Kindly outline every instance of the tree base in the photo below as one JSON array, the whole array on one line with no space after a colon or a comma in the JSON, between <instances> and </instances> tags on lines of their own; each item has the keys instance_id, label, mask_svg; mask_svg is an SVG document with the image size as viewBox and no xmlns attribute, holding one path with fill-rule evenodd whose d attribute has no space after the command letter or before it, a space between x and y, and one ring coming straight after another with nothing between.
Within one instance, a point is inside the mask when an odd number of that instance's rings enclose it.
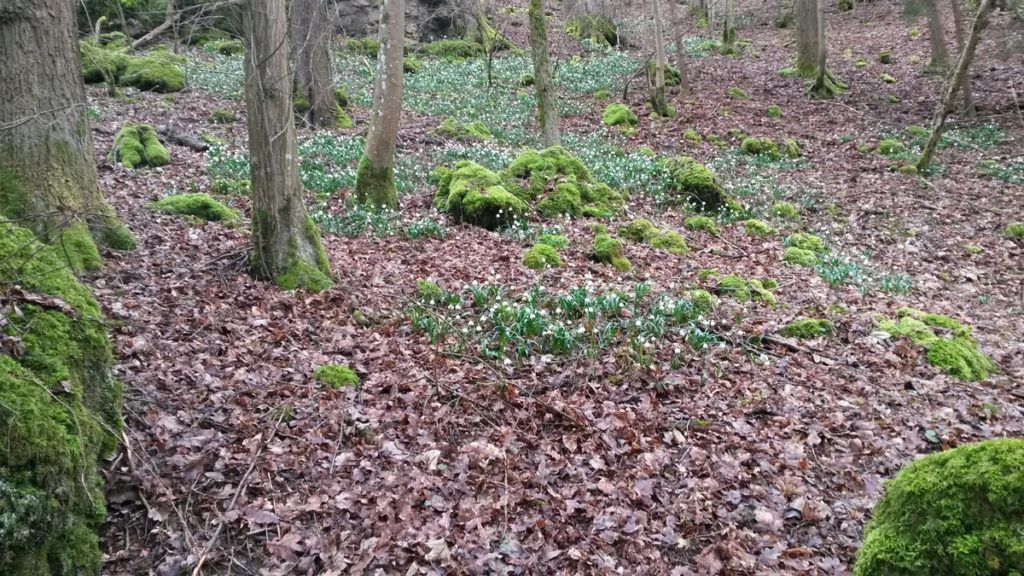
<instances>
[{"instance_id":1,"label":"tree base","mask_svg":"<svg viewBox=\"0 0 1024 576\"><path fill-rule=\"evenodd\" d=\"M847 90L848 86L839 80L830 72L826 70L825 74L818 76L814 82L809 85L808 92L812 97L822 99L831 99Z\"/></svg>"},{"instance_id":2,"label":"tree base","mask_svg":"<svg viewBox=\"0 0 1024 576\"><path fill-rule=\"evenodd\" d=\"M374 167L369 157L364 154L358 165L355 186L355 196L358 203L370 208L395 210L398 206L397 195L393 165L389 164L381 168Z\"/></svg>"}]
</instances>

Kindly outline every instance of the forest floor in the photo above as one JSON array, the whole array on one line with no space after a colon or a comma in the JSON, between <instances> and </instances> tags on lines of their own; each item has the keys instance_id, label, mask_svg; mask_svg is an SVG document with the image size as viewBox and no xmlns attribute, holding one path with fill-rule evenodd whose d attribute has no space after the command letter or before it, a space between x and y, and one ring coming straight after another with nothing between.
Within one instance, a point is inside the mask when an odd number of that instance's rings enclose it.
<instances>
[{"instance_id":1,"label":"forest floor","mask_svg":"<svg viewBox=\"0 0 1024 576\"><path fill-rule=\"evenodd\" d=\"M531 91L517 86L529 58L506 55L496 61L494 88L485 87L481 63L424 60L421 71L408 75L398 163L401 213L380 216L345 206L366 128L372 60L340 57L339 75L355 104L356 129L318 133L300 130L302 171L312 213L322 226L336 284L325 293L284 292L246 275L247 227L189 221L155 212L146 205L174 192L207 191L245 213L249 198L224 192L247 178L240 58L191 53L190 88L176 95L133 93L117 99L91 88L101 186L140 242L137 252L106 254L107 266L88 280L113 322L118 375L126 384L125 448L109 467L108 522L104 532L105 574L179 574L200 562L217 574L540 574L846 574L884 480L919 455L962 443L1024 432L1024 243L1004 237L1006 224L1024 219L1024 120L1018 99L1023 59L997 60L987 39L973 77L981 117L955 126L927 177L894 171L921 143L906 127L929 124L943 82L920 72L929 55L924 23L900 18L890 3L859 3L853 12L829 14L830 67L850 90L831 102L807 99L802 80L777 74L794 58L790 32L760 21L741 22L740 38L751 42L741 57L718 56L706 30L691 28L686 39L693 96L670 95L680 115L670 120L646 117L641 78L631 86L628 103L641 119L633 135L601 126L601 113L640 61L635 53L582 52L571 37L555 33L566 148L583 158L598 179L632 193L625 213L605 223L613 230L639 216L684 234L690 253L680 256L625 241L633 269L625 274L590 259L594 219L528 223L503 234L449 223L431 208L430 169L465 157L498 169L536 141ZM614 292L627 303L617 320L620 336L598 344L599 321L570 324L583 335L565 355L509 350L484 355L487 308L501 302L544 315L560 295L584 298L586 307ZM717 235L683 229L684 211L658 203L665 176L658 159L679 154L705 161L748 210L777 229L768 236L748 237L742 223L721 217ZM962 382L929 365L922 348L879 331L878 320L906 306L952 316L966 324L1000 369L982 382ZM159 169L128 171L107 159L113 132L127 120L167 124L224 141L206 154L171 145L174 164ZM777 305L724 298L701 321L677 326L656 311L691 288L713 289L726 274L777 281ZM725 135L733 127L753 135L800 141L802 159L774 161L743 155ZM797 230L823 237L832 254L815 269L784 264L783 240ZM522 265L523 253L540 233L558 231L569 239L562 268L535 271ZM496 138L467 144L433 132L446 116L485 123ZM313 379L316 366L349 363L361 377L361 386L335 390ZM801 317L827 318L832 334L802 341L780 335L780 328ZM428 279L464 298L450 307L418 298L416 280ZM524 15L502 11L506 35L525 47ZM887 157L873 150L888 135L909 147L903 156ZM213 109L234 110L240 121L222 126L207 121ZM772 215L777 200L799 207L796 221ZM705 137L698 145L682 139L688 127ZM892 49L893 64L878 63L881 49ZM750 94L746 101L728 96L731 86ZM783 113L777 120L765 112L774 103Z\"/></svg>"}]
</instances>

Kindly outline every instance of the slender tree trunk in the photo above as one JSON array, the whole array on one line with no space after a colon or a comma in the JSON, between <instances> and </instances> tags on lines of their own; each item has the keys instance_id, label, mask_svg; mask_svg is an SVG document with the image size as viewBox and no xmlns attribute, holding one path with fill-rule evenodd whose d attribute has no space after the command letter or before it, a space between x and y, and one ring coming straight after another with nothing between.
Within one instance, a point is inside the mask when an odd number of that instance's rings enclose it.
<instances>
[{"instance_id":1,"label":"slender tree trunk","mask_svg":"<svg viewBox=\"0 0 1024 576\"><path fill-rule=\"evenodd\" d=\"M818 53L817 58L815 82L810 92L821 97L827 97L831 96L828 85L827 58L827 52L824 35L824 0L816 0L817 38Z\"/></svg>"},{"instance_id":2,"label":"slender tree trunk","mask_svg":"<svg viewBox=\"0 0 1024 576\"><path fill-rule=\"evenodd\" d=\"M815 76L820 58L817 7L817 0L796 0L794 6L797 28L797 68L801 76L811 78Z\"/></svg>"},{"instance_id":3,"label":"slender tree trunk","mask_svg":"<svg viewBox=\"0 0 1024 576\"><path fill-rule=\"evenodd\" d=\"M7 218L32 229L42 240L60 245L70 265L77 269L92 269L101 265L97 244L119 249L134 248L132 237L103 198L99 189L74 20L74 4L65 0L39 0L32 2L4 2L0 7L0 218Z\"/></svg>"},{"instance_id":4,"label":"slender tree trunk","mask_svg":"<svg viewBox=\"0 0 1024 576\"><path fill-rule=\"evenodd\" d=\"M383 0L380 17L378 67L373 96L373 112L364 154L359 163L355 188L356 199L359 203L377 208L395 209L398 205L394 174L394 156L402 109L405 0Z\"/></svg>"},{"instance_id":5,"label":"slender tree trunk","mask_svg":"<svg viewBox=\"0 0 1024 576\"><path fill-rule=\"evenodd\" d=\"M677 16L676 0L667 0L667 9L671 33L674 37L674 44L676 59L676 65L680 75L680 90L683 95L688 95L690 91L687 63L682 40L681 26Z\"/></svg>"},{"instance_id":6,"label":"slender tree trunk","mask_svg":"<svg viewBox=\"0 0 1024 576\"><path fill-rule=\"evenodd\" d=\"M953 14L957 46L959 51L963 51L965 40L965 26L963 11L959 0L951 0L951 5ZM970 81L970 74L968 73L963 75L961 87L963 95L964 110L966 115L970 117L974 116L976 112L973 100Z\"/></svg>"},{"instance_id":7,"label":"slender tree trunk","mask_svg":"<svg viewBox=\"0 0 1024 576\"><path fill-rule=\"evenodd\" d=\"M330 22L324 0L293 0L292 5L292 26L291 33L292 51L295 62L295 93L297 98L302 97L308 104L308 108L303 114L303 118L311 125L322 128L337 126L337 104L334 98L334 71L329 47L330 33Z\"/></svg>"},{"instance_id":8,"label":"slender tree trunk","mask_svg":"<svg viewBox=\"0 0 1024 576\"><path fill-rule=\"evenodd\" d=\"M547 146L560 145L559 117L557 107L557 99L551 70L546 31L546 23L543 0L530 0L528 8L529 30L529 39L533 64L535 81L534 86L537 101L538 113L538 120L541 127L543 144Z\"/></svg>"},{"instance_id":9,"label":"slender tree trunk","mask_svg":"<svg viewBox=\"0 0 1024 576\"><path fill-rule=\"evenodd\" d=\"M916 165L918 171L923 171L928 168L944 128L945 121L955 106L955 97L963 81L964 76L968 74L982 32L988 25L988 16L992 9L992 0L982 0L980 5L969 36L963 49L953 75L948 84L944 98L936 112L930 137Z\"/></svg>"},{"instance_id":10,"label":"slender tree trunk","mask_svg":"<svg viewBox=\"0 0 1024 576\"><path fill-rule=\"evenodd\" d=\"M255 277L275 280L284 289L302 288L317 291L330 287L329 264L321 244L316 226L307 216L297 167L298 155L292 108L292 76L289 68L288 29L285 0L248 0L243 8L243 31L246 47L244 62L252 195L252 240L251 269Z\"/></svg>"},{"instance_id":11,"label":"slender tree trunk","mask_svg":"<svg viewBox=\"0 0 1024 576\"><path fill-rule=\"evenodd\" d=\"M651 0L651 6L654 23L655 65L654 83L652 87L651 102L653 111L658 115L664 117L670 116L671 112L666 99L665 88L665 68L666 60L665 56L663 23L660 4L659 0Z\"/></svg>"},{"instance_id":12,"label":"slender tree trunk","mask_svg":"<svg viewBox=\"0 0 1024 576\"><path fill-rule=\"evenodd\" d=\"M940 14L938 10L937 0L924 0L929 32L929 36L931 52L931 60L928 67L939 70L945 70L949 63L949 55L947 50L943 26Z\"/></svg>"}]
</instances>

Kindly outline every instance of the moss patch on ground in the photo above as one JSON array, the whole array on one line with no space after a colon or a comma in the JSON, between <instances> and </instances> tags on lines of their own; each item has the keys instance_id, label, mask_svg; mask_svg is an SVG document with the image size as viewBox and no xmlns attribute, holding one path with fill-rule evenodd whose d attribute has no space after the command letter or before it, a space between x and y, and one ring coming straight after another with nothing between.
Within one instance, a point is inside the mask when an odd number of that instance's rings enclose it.
<instances>
[{"instance_id":1,"label":"moss patch on ground","mask_svg":"<svg viewBox=\"0 0 1024 576\"><path fill-rule=\"evenodd\" d=\"M928 362L948 374L960 380L969 381L985 380L992 373L998 370L997 364L980 350L978 344L971 334L971 328L948 316L929 313L910 308L903 308L898 311L896 319L881 319L878 323L879 328L895 337L906 338L925 349Z\"/></svg>"},{"instance_id":2,"label":"moss patch on ground","mask_svg":"<svg viewBox=\"0 0 1024 576\"><path fill-rule=\"evenodd\" d=\"M523 218L530 206L523 200L510 192L504 187L502 179L498 174L471 161L460 161L452 168L440 168L434 171L432 177L438 185L434 201L436 208L447 213L458 222L468 223L492 230L508 226L514 221Z\"/></svg>"},{"instance_id":3,"label":"moss patch on ground","mask_svg":"<svg viewBox=\"0 0 1024 576\"><path fill-rule=\"evenodd\" d=\"M679 156L665 161L664 166L670 174L670 194L675 201L686 204L698 210L711 212L715 212L727 205L729 198L724 188L710 169L692 158L685 156Z\"/></svg>"},{"instance_id":4,"label":"moss patch on ground","mask_svg":"<svg viewBox=\"0 0 1024 576\"><path fill-rule=\"evenodd\" d=\"M563 266L563 261L555 248L549 245L538 243L525 252L523 259L524 265L532 269L559 268Z\"/></svg>"},{"instance_id":5,"label":"moss patch on ground","mask_svg":"<svg viewBox=\"0 0 1024 576\"><path fill-rule=\"evenodd\" d=\"M675 231L668 229L659 228L648 220L640 218L634 220L629 224L619 229L619 235L635 242L647 244L656 249L663 250L676 255L683 255L689 252L685 239L682 235Z\"/></svg>"},{"instance_id":6,"label":"moss patch on ground","mask_svg":"<svg viewBox=\"0 0 1024 576\"><path fill-rule=\"evenodd\" d=\"M352 368L344 365L332 364L328 364L317 367L314 371L314 377L316 381L327 385L336 390L342 388L359 386L361 381L359 377Z\"/></svg>"},{"instance_id":7,"label":"moss patch on ground","mask_svg":"<svg viewBox=\"0 0 1024 576\"><path fill-rule=\"evenodd\" d=\"M623 246L617 239L613 238L607 233L600 233L595 236L593 247L593 254L595 259L600 262L610 264L617 270L621 272L629 271L632 267L631 262L625 257Z\"/></svg>"},{"instance_id":8,"label":"moss patch on ground","mask_svg":"<svg viewBox=\"0 0 1024 576\"><path fill-rule=\"evenodd\" d=\"M487 126L480 122L461 123L452 117L447 117L437 129L437 134L461 140L488 140L493 137Z\"/></svg>"},{"instance_id":9,"label":"moss patch on ground","mask_svg":"<svg viewBox=\"0 0 1024 576\"><path fill-rule=\"evenodd\" d=\"M120 163L127 168L134 168L146 166L155 167L165 165L171 162L170 154L157 137L155 131L151 126L144 124L125 124L115 137L114 146L110 154L112 159Z\"/></svg>"},{"instance_id":10,"label":"moss patch on ground","mask_svg":"<svg viewBox=\"0 0 1024 576\"><path fill-rule=\"evenodd\" d=\"M237 212L205 193L191 193L168 196L153 204L155 208L165 213L190 216L207 221L220 221L228 223L235 223L239 216Z\"/></svg>"},{"instance_id":11,"label":"moss patch on ground","mask_svg":"<svg viewBox=\"0 0 1024 576\"><path fill-rule=\"evenodd\" d=\"M830 335L833 331L833 327L830 321L826 319L808 318L802 318L791 322L778 331L784 336L802 339L811 339Z\"/></svg>"},{"instance_id":12,"label":"moss patch on ground","mask_svg":"<svg viewBox=\"0 0 1024 576\"><path fill-rule=\"evenodd\" d=\"M1024 441L1017 439L994 439L932 454L908 464L897 476L885 483L885 494L874 510L872 518L865 530L864 543L857 555L853 572L855 576L869 576L877 574L956 574L970 576L1019 574L1024 565L1024 519L1020 504L1024 501Z\"/></svg>"},{"instance_id":13,"label":"moss patch on ground","mask_svg":"<svg viewBox=\"0 0 1024 576\"><path fill-rule=\"evenodd\" d=\"M789 247L784 250L783 259L785 263L797 266L806 267L815 267L818 263L818 258L816 253L812 251L796 247Z\"/></svg>"},{"instance_id":14,"label":"moss patch on ground","mask_svg":"<svg viewBox=\"0 0 1024 576\"><path fill-rule=\"evenodd\" d=\"M608 126L621 126L629 128L637 126L638 118L630 109L627 105L620 103L612 103L606 107L602 117L602 122Z\"/></svg>"},{"instance_id":15,"label":"moss patch on ground","mask_svg":"<svg viewBox=\"0 0 1024 576\"><path fill-rule=\"evenodd\" d=\"M803 250L809 251L816 254L822 254L829 251L820 237L807 233L801 233L797 232L787 237L784 241L784 246L796 248Z\"/></svg>"},{"instance_id":16,"label":"moss patch on ground","mask_svg":"<svg viewBox=\"0 0 1024 576\"><path fill-rule=\"evenodd\" d=\"M778 304L777 298L772 292L776 283L772 280L746 279L737 275L728 275L719 279L718 283L715 289L715 293L722 296L728 296L740 302L758 301L773 306Z\"/></svg>"}]
</instances>

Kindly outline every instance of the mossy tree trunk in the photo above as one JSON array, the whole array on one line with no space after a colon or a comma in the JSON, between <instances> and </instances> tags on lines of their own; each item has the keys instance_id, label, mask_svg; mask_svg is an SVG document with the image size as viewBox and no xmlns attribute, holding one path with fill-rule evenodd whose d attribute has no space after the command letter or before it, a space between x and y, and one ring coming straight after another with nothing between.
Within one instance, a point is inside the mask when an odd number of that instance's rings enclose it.
<instances>
[{"instance_id":1,"label":"mossy tree trunk","mask_svg":"<svg viewBox=\"0 0 1024 576\"><path fill-rule=\"evenodd\" d=\"M816 76L820 55L817 7L817 0L796 0L794 6L794 13L797 26L797 58L796 65L800 75L806 78L812 78Z\"/></svg>"},{"instance_id":2,"label":"mossy tree trunk","mask_svg":"<svg viewBox=\"0 0 1024 576\"><path fill-rule=\"evenodd\" d=\"M659 116L666 117L671 115L665 92L665 68L666 60L665 56L663 23L660 4L659 0L651 0L651 6L654 23L655 67L654 81L650 98L653 111Z\"/></svg>"},{"instance_id":3,"label":"mossy tree trunk","mask_svg":"<svg viewBox=\"0 0 1024 576\"><path fill-rule=\"evenodd\" d=\"M95 269L101 262L97 245L120 249L134 249L134 240L103 198L99 188L77 42L73 4L63 0L39 0L34 2L5 0L0 8L0 217L13 220L32 229L40 239L55 245L74 269Z\"/></svg>"},{"instance_id":4,"label":"mossy tree trunk","mask_svg":"<svg viewBox=\"0 0 1024 576\"><path fill-rule=\"evenodd\" d=\"M946 43L941 16L938 10L937 0L924 0L924 8L927 18L931 55L931 60L928 67L936 70L944 71L949 64L949 55L946 47Z\"/></svg>"},{"instance_id":5,"label":"mossy tree trunk","mask_svg":"<svg viewBox=\"0 0 1024 576\"><path fill-rule=\"evenodd\" d=\"M963 51L965 40L965 24L963 10L959 0L951 0L951 6L954 20L955 32L958 50ZM973 100L970 81L970 74L966 73L961 80L961 88L963 95L963 101L965 114L970 117L974 116L976 112Z\"/></svg>"},{"instance_id":6,"label":"mossy tree trunk","mask_svg":"<svg viewBox=\"0 0 1024 576\"><path fill-rule=\"evenodd\" d=\"M542 140L545 146L551 146L560 144L559 116L557 108L557 98L551 69L543 0L530 0L528 7L529 33L529 40L534 72L534 87L537 101L538 113L538 119L542 133Z\"/></svg>"},{"instance_id":7,"label":"mossy tree trunk","mask_svg":"<svg viewBox=\"0 0 1024 576\"><path fill-rule=\"evenodd\" d=\"M676 0L667 0L667 11L669 22L670 33L673 35L676 60L676 65L680 75L680 90L683 95L689 95L690 89L688 75L688 68L682 40L681 25L677 17Z\"/></svg>"},{"instance_id":8,"label":"mossy tree trunk","mask_svg":"<svg viewBox=\"0 0 1024 576\"><path fill-rule=\"evenodd\" d=\"M301 288L320 290L330 287L329 265L315 226L308 217L303 202L301 184L297 169L298 152L292 113L292 77L290 73L285 0L249 0L243 8L243 26L246 48L244 62L252 195L252 272L256 277L272 279L285 289Z\"/></svg>"},{"instance_id":9,"label":"mossy tree trunk","mask_svg":"<svg viewBox=\"0 0 1024 576\"><path fill-rule=\"evenodd\" d=\"M988 16L992 9L992 0L981 0L970 34L962 51L956 68L952 77L949 81L944 97L936 112L930 137L916 165L919 172L926 170L929 166L944 128L945 121L955 106L956 95L965 77L969 72L970 66L974 58L981 34L988 24Z\"/></svg>"},{"instance_id":10,"label":"mossy tree trunk","mask_svg":"<svg viewBox=\"0 0 1024 576\"><path fill-rule=\"evenodd\" d=\"M309 105L302 116L310 125L322 128L336 127L337 121L336 102L334 98L334 72L329 43L331 32L331 24L324 0L293 0L291 7L291 35L292 53L295 63L294 76L295 94L302 96Z\"/></svg>"},{"instance_id":11,"label":"mossy tree trunk","mask_svg":"<svg viewBox=\"0 0 1024 576\"><path fill-rule=\"evenodd\" d=\"M394 174L394 157L402 109L405 0L383 0L380 17L378 67L373 96L373 108L371 122L364 153L358 165L355 187L355 197L359 203L376 208L396 209L398 205Z\"/></svg>"}]
</instances>

